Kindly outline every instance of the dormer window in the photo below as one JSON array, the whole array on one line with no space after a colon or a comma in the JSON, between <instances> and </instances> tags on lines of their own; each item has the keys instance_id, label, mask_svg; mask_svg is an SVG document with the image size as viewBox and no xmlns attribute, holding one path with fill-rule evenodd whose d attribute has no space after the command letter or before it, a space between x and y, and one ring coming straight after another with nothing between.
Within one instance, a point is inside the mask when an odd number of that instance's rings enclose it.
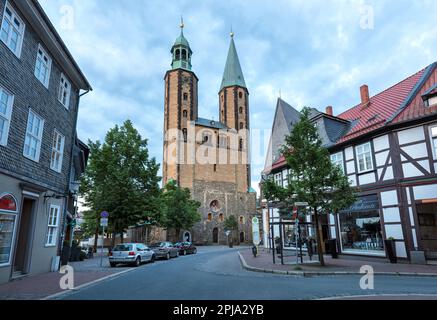
<instances>
[{"instance_id":1,"label":"dormer window","mask_svg":"<svg viewBox=\"0 0 437 320\"><path fill-rule=\"evenodd\" d=\"M426 107L430 107L437 106L437 95L429 97L425 100L425 105Z\"/></svg>"}]
</instances>

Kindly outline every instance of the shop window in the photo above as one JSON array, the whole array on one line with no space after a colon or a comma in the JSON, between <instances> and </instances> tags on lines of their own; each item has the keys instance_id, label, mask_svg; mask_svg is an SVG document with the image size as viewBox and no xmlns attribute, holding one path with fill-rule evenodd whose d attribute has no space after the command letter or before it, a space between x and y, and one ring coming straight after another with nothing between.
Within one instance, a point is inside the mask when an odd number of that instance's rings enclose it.
<instances>
[{"instance_id":1,"label":"shop window","mask_svg":"<svg viewBox=\"0 0 437 320\"><path fill-rule=\"evenodd\" d=\"M17 203L14 197L10 194L6 194L0 197L0 266L5 265L9 265L11 262L11 258L12 246L14 235L17 207Z\"/></svg>"},{"instance_id":2,"label":"shop window","mask_svg":"<svg viewBox=\"0 0 437 320\"><path fill-rule=\"evenodd\" d=\"M379 213L376 209L375 211L353 212L344 212L339 214L341 238L341 241L343 250L368 251L378 251L380 252L384 250L382 233L381 228L381 223Z\"/></svg>"}]
</instances>

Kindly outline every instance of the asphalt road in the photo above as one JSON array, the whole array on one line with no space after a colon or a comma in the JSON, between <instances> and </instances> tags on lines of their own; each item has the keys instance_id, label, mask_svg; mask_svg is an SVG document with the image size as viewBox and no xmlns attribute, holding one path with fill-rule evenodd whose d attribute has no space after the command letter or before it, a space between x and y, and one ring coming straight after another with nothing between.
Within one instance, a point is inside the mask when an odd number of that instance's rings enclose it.
<instances>
[{"instance_id":1,"label":"asphalt road","mask_svg":"<svg viewBox=\"0 0 437 320\"><path fill-rule=\"evenodd\" d=\"M405 299L406 294L437 295L437 278L386 276L375 276L375 290L361 290L359 284L360 276L328 276L307 278L250 272L242 269L237 254L237 249L231 249L223 247L206 247L199 249L198 254L175 258L170 261L158 261L153 264L147 264L120 276L100 282L77 291L63 295L58 299L75 300L225 300L281 300L314 299L343 296L379 295L383 294L392 296L401 295Z\"/></svg>"}]
</instances>

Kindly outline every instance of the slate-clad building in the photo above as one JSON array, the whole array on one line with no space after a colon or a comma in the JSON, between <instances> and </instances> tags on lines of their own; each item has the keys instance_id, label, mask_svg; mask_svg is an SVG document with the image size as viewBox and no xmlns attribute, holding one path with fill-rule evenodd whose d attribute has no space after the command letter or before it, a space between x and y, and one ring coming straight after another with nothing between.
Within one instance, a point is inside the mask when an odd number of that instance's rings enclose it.
<instances>
[{"instance_id":1,"label":"slate-clad building","mask_svg":"<svg viewBox=\"0 0 437 320\"><path fill-rule=\"evenodd\" d=\"M20 1L0 0L0 198L0 283L24 275L50 271L56 268L61 246L64 236L68 202L75 190L70 190L81 171L80 159L72 161L88 149L76 139L76 127L81 90L88 91L92 88L41 7L37 0L24 0ZM75 212L70 212L70 220Z\"/></svg>"},{"instance_id":2,"label":"slate-clad building","mask_svg":"<svg viewBox=\"0 0 437 320\"><path fill-rule=\"evenodd\" d=\"M200 214L202 220L189 230L185 230L179 235L168 235L169 239L188 240L201 244L226 244L228 239L225 233L225 219L233 214L238 222L238 233L233 231L236 242L251 242L251 218L256 212L256 195L251 186L249 156L249 95L232 35L221 86L219 90L219 115L218 120L199 118L198 95L198 78L192 70L191 59L193 53L183 33L183 24L181 31L172 48L172 67L165 75L164 136L163 183L175 180L179 186L190 188L192 197L201 203Z\"/></svg>"},{"instance_id":3,"label":"slate-clad building","mask_svg":"<svg viewBox=\"0 0 437 320\"><path fill-rule=\"evenodd\" d=\"M385 257L384 239L393 238L396 243L397 257L422 262L436 258L437 248L437 61L422 70L381 92L371 97L367 84L360 88L361 103L334 117L332 107L326 108L326 113L314 112L312 118L325 145L331 153L331 160L342 168L353 186L359 187L359 198L355 204L339 212L330 214L321 221L324 239L336 238L341 253L380 257ZM278 184L288 183L286 160L273 152L267 156L272 158L270 166L267 160L263 177L272 176ZM265 231L269 231L269 216L278 216L277 210L273 209L268 215L266 207L263 212ZM287 117L283 122L296 122L296 117ZM276 130L274 124L272 137ZM267 235L264 243L268 243Z\"/></svg>"}]
</instances>

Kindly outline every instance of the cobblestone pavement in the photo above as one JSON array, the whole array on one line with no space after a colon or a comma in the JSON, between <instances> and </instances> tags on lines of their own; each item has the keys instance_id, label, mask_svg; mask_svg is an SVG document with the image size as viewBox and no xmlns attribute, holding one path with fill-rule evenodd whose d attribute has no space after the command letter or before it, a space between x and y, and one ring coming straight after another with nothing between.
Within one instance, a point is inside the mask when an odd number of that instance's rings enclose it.
<instances>
[{"instance_id":1,"label":"cobblestone pavement","mask_svg":"<svg viewBox=\"0 0 437 320\"><path fill-rule=\"evenodd\" d=\"M240 251L248 266L258 268L269 270L292 271L325 272L359 272L363 265L371 265L376 273L383 272L404 273L437 274L437 265L418 265L406 263L402 263L393 264L389 263L387 259L379 258L364 258L353 256L339 256L339 259L332 259L332 256L324 255L326 267L322 267L317 263L298 265L289 263L297 261L294 253L288 252L285 261L286 264L282 265L278 255L275 256L276 260L275 265L273 262L272 252L267 249L261 248L258 256L255 258L250 250L243 250ZM308 256L304 262L309 263ZM313 257L315 261L318 261L317 257Z\"/></svg>"}]
</instances>

